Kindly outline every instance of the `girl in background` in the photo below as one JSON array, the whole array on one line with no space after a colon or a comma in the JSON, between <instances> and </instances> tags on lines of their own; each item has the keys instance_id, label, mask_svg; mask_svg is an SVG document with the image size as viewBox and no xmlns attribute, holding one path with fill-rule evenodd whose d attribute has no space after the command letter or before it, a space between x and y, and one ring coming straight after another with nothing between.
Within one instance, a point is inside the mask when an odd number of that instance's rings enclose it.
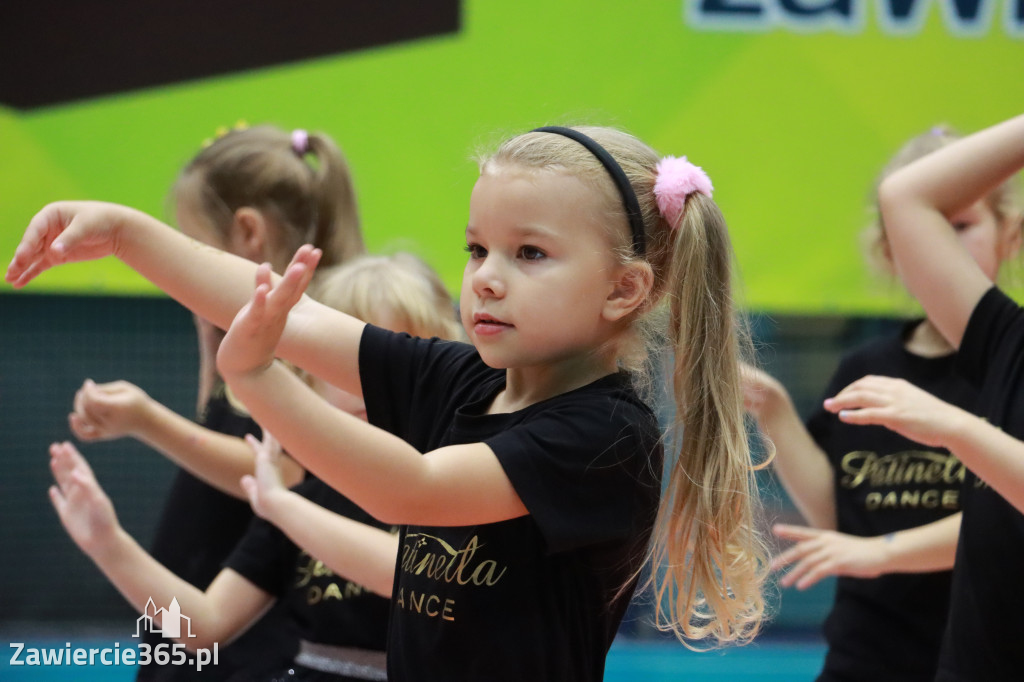
<instances>
[{"instance_id":1,"label":"girl in background","mask_svg":"<svg viewBox=\"0 0 1024 682\"><path fill-rule=\"evenodd\" d=\"M56 482L49 494L66 530L138 611L144 611L148 599L164 605L176 597L182 612L190 617L194 639L184 637L179 641L191 649L210 649L215 643L226 644L250 627L255 617L280 599L289 625L299 633L300 653L283 669L267 676L248 675L247 679L331 682L384 679L384 650L387 620L387 598L391 594L398 543L396 534L311 475L291 491L282 485L278 466L280 451L272 452L270 435L264 434L265 448L254 473L241 480L260 519L255 518L206 591L194 587L154 560L119 527L113 508L83 458L69 443L51 445L51 464ZM366 320L392 325L393 329L424 337L459 338L452 302L435 273L420 260L406 253L388 257L361 257L321 274L315 297L324 304ZM365 415L360 401L316 379L317 391L346 412Z\"/></svg>"},{"instance_id":2,"label":"girl in background","mask_svg":"<svg viewBox=\"0 0 1024 682\"><path fill-rule=\"evenodd\" d=\"M756 489L744 425L739 372L739 337L731 297L731 245L707 175L684 159L662 158L632 136L606 128L544 128L507 140L482 166L470 201L461 314L472 344L414 339L385 331L322 306L302 295L321 256L316 248L302 246L280 280L270 269L194 243L142 213L106 204L62 202L34 217L7 275L17 287L56 263L113 253L204 318L232 328L218 352L218 367L238 396L297 460L377 518L402 526L389 633L388 675L391 680L601 680L607 652L645 559L652 559L663 626L690 640L747 641L761 624L766 553L755 528ZM675 354L673 381L682 437L668 467L669 485L659 505L662 464L659 427L634 387L654 313L666 301L667 335ZM325 408L308 387L272 358L277 355L364 399L371 424ZM509 643L481 657L483 642Z\"/></svg>"},{"instance_id":3,"label":"girl in background","mask_svg":"<svg viewBox=\"0 0 1024 682\"><path fill-rule=\"evenodd\" d=\"M965 475L964 467L950 452L914 441L881 427L867 429L846 424L822 407L813 413L804 428L784 387L772 377L751 370L746 377L750 410L778 449L774 465L785 488L811 527L776 525L776 534L797 543L775 559L774 568L795 564L781 583L805 589L828 575L839 575L835 600L823 629L829 647L819 682L888 680L930 682L934 678L947 611ZM928 318L907 323L899 335L873 341L844 356L825 390L828 397L855 380L870 374L894 375L967 410L974 409L978 391L955 372L955 352ZM957 237L990 279L995 280L1001 264L1014 253L1015 226L1004 219L1018 210L1013 186L1003 183L985 197L982 211L958 217ZM909 163L946 146L958 138L944 128L937 127L908 141L886 166L878 182ZM869 228L872 251L893 271L886 227L880 220ZM998 216L998 222L983 217Z\"/></svg>"},{"instance_id":4,"label":"girl in background","mask_svg":"<svg viewBox=\"0 0 1024 682\"><path fill-rule=\"evenodd\" d=\"M323 250L327 265L339 264L364 251L348 163L329 136L297 130L291 133L267 125L230 131L201 150L182 172L171 191L180 230L196 240L253 261L268 262L279 271L286 266L291 253L303 243L313 243ZM173 480L158 523L152 546L153 557L176 575L202 590L209 586L253 516L238 481L253 470L253 455L242 436L260 431L241 403L233 398L216 372L215 355L224 333L199 315L195 318L199 341L198 425L150 398L142 389L123 381L99 385L87 380L76 395L70 423L75 436L87 441L130 436L148 444L182 467ZM286 635L279 612L270 612L267 625L254 627L222 654L220 665L203 673L203 679L225 679L236 670L260 671L290 661L296 643ZM139 668L139 680L173 680L186 675L180 667L152 665ZM282 462L284 480L289 486L301 480L302 468L286 457ZM150 634L147 639L153 646L161 640Z\"/></svg>"},{"instance_id":5,"label":"girl in background","mask_svg":"<svg viewBox=\"0 0 1024 682\"><path fill-rule=\"evenodd\" d=\"M938 682L1018 679L1024 666L1024 627L1016 608L1024 602L1024 581L1017 579L1024 560L1024 446L1019 439L1024 435L1024 311L993 284L983 265L975 260L957 237L957 226L966 219L984 222L1005 238L1005 250L1020 248L1020 213L1003 215L992 211L985 200L992 189L1009 180L1024 166L1024 116L1018 116L949 145L893 174L880 187L880 204L898 273L909 291L920 301L939 332L957 349L957 368L980 389L979 418L890 376L859 379L824 404L847 424L880 424L918 441L949 448L973 473L968 483L954 571L948 624L940 653Z\"/></svg>"}]
</instances>

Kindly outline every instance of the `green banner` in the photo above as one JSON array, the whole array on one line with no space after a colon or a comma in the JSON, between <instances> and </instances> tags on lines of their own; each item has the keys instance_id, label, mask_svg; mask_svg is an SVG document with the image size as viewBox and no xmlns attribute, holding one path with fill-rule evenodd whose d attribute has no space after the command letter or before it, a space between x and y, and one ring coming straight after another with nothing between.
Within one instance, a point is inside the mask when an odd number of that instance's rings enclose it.
<instances>
[{"instance_id":1,"label":"green banner","mask_svg":"<svg viewBox=\"0 0 1024 682\"><path fill-rule=\"evenodd\" d=\"M608 123L630 130L666 154L685 155L709 172L732 231L748 307L781 312L883 312L906 305L896 286L879 280L864 265L857 236L868 220L869 188L886 158L907 138L941 121L970 132L1022 110L1024 0L832 0L825 3L790 0L643 0L636 2L521 0L513 3L465 0L460 31L453 34L203 80L28 111L0 110L0 250L8 260L29 218L48 200L90 197L126 203L166 219L166 193L177 172L216 128L243 120L326 131L340 143L353 167L368 244L372 250L411 249L428 259L457 292L465 257L463 233L475 170L472 155L510 133L556 122ZM29 287L35 292L154 293L151 286L111 259L48 271ZM14 68L31 68L33 54L20 54Z\"/></svg>"}]
</instances>

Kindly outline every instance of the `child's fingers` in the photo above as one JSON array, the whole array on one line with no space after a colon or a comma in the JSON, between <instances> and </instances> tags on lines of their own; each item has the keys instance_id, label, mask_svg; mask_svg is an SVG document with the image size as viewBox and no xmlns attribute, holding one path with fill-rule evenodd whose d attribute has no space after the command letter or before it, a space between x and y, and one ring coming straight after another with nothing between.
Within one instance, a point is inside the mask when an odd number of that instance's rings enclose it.
<instances>
[{"instance_id":1,"label":"child's fingers","mask_svg":"<svg viewBox=\"0 0 1024 682\"><path fill-rule=\"evenodd\" d=\"M63 490L70 480L70 473L73 467L73 463L68 456L65 449L61 443L52 443L49 450L50 456L50 465L51 471L58 486Z\"/></svg>"},{"instance_id":2,"label":"child's fingers","mask_svg":"<svg viewBox=\"0 0 1024 682\"><path fill-rule=\"evenodd\" d=\"M241 476L240 485L247 496L251 506L255 507L258 500L258 485L253 475L248 474Z\"/></svg>"},{"instance_id":3,"label":"child's fingers","mask_svg":"<svg viewBox=\"0 0 1024 682\"><path fill-rule=\"evenodd\" d=\"M35 262L28 265L24 270L17 274L8 276L7 281L15 288L22 288L50 266L42 262Z\"/></svg>"},{"instance_id":4,"label":"child's fingers","mask_svg":"<svg viewBox=\"0 0 1024 682\"><path fill-rule=\"evenodd\" d=\"M268 431L264 429L262 442L265 452L269 455L270 459L276 462L281 454L281 448L280 444L272 434Z\"/></svg>"},{"instance_id":5,"label":"child's fingers","mask_svg":"<svg viewBox=\"0 0 1024 682\"><path fill-rule=\"evenodd\" d=\"M830 560L826 560L813 565L795 585L798 590L805 590L813 586L825 578L835 574L835 563Z\"/></svg>"},{"instance_id":6,"label":"child's fingers","mask_svg":"<svg viewBox=\"0 0 1024 682\"><path fill-rule=\"evenodd\" d=\"M70 427L75 436L81 440L88 441L95 440L100 437L100 432L96 427L89 423L76 413L70 413L68 419Z\"/></svg>"},{"instance_id":7,"label":"child's fingers","mask_svg":"<svg viewBox=\"0 0 1024 682\"><path fill-rule=\"evenodd\" d=\"M797 562L803 559L809 554L820 549L820 544L813 540L808 540L794 545L775 557L771 563L771 571L777 571L784 567Z\"/></svg>"},{"instance_id":8,"label":"child's fingers","mask_svg":"<svg viewBox=\"0 0 1024 682\"><path fill-rule=\"evenodd\" d=\"M865 407L857 409L843 409L838 412L838 416L839 420L845 423L857 425L889 425L896 422L892 414L884 408L874 408Z\"/></svg>"},{"instance_id":9,"label":"child's fingers","mask_svg":"<svg viewBox=\"0 0 1024 682\"><path fill-rule=\"evenodd\" d=\"M797 541L815 538L819 537L823 531L813 528L789 524L774 524L771 531L778 537L784 539Z\"/></svg>"},{"instance_id":10,"label":"child's fingers","mask_svg":"<svg viewBox=\"0 0 1024 682\"><path fill-rule=\"evenodd\" d=\"M800 585L800 580L818 564L827 559L827 552L823 549L820 550L805 557L794 565L792 569L780 580L780 584L784 587L792 587L795 583L799 589L803 589Z\"/></svg>"},{"instance_id":11,"label":"child's fingers","mask_svg":"<svg viewBox=\"0 0 1024 682\"><path fill-rule=\"evenodd\" d=\"M48 497L52 505L62 522L65 518L68 503L61 490L57 485L51 485L48 489Z\"/></svg>"}]
</instances>

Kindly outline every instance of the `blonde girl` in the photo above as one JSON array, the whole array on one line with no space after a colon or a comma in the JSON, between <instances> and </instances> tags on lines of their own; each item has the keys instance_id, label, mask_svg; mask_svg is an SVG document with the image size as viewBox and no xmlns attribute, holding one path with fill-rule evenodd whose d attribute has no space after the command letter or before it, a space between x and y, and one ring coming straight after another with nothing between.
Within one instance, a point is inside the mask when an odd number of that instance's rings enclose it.
<instances>
[{"instance_id":1,"label":"blonde girl","mask_svg":"<svg viewBox=\"0 0 1024 682\"><path fill-rule=\"evenodd\" d=\"M388 606L394 575L397 536L312 475L290 491L283 485L270 442L257 460L257 471L241 480L257 515L206 590L195 588L153 559L120 528L112 507L84 458L68 442L51 445L51 466L56 482L49 494L67 532L136 608L142 612L150 599L163 606L176 598L195 636L182 638L178 645L209 650L233 640L251 626L256 616L278 600L285 606L287 626L300 636L300 652L284 669L265 675L249 673L247 679L335 682L385 679L384 660ZM411 254L364 256L321 273L315 294L320 302L366 320L424 337L459 338L452 301L434 271ZM365 416L360 401L316 380L317 390L340 409Z\"/></svg>"},{"instance_id":2,"label":"blonde girl","mask_svg":"<svg viewBox=\"0 0 1024 682\"><path fill-rule=\"evenodd\" d=\"M833 607L823 626L828 648L819 682L895 680L929 682L934 678L947 612L966 468L948 451L919 443L883 428L868 429L844 423L822 406L813 412L804 427L784 387L772 378L752 371L747 378L754 415L778 448L774 464L784 486L811 527L776 525L775 534L797 542L774 560L775 569L792 564L781 584L805 589L828 575L839 575ZM899 333L872 340L843 357L824 394L828 396L869 373L896 376L969 411L976 408L977 389L955 371L955 352L928 318L907 322ZM981 214L965 217L957 226L957 238L993 280L1003 261L1013 253L1000 247L1003 237L996 222L980 220ZM909 140L887 164L878 182L915 160L953 143L958 137L940 125ZM893 267L885 227L878 219L868 229L869 251L890 273ZM1006 215L1017 204L1012 187L1004 183L987 195L985 204L996 215Z\"/></svg>"},{"instance_id":3,"label":"blonde girl","mask_svg":"<svg viewBox=\"0 0 1024 682\"><path fill-rule=\"evenodd\" d=\"M941 650L936 681L1017 679L1024 668L1024 652L1020 645L1024 630L1016 607L1024 601L1024 582L1016 578L1024 559L1024 477L1024 418L1022 364L1024 317L1020 307L995 286L983 263L976 261L956 236L963 221L981 221L992 226L998 248L1012 254L1020 247L1020 213L994 210L985 199L994 188L1012 178L1024 165L1024 116L1019 116L965 138L894 173L880 187L880 204L897 270L909 291L918 299L939 331L957 350L957 368L980 389L980 419L896 378L872 376L854 382L824 404L848 424L880 424L921 442L950 449L970 470L953 576L949 620Z\"/></svg>"},{"instance_id":4,"label":"blonde girl","mask_svg":"<svg viewBox=\"0 0 1024 682\"><path fill-rule=\"evenodd\" d=\"M296 248L306 242L322 248L327 265L338 264L364 251L348 162L328 135L264 125L233 130L204 147L182 170L171 192L179 229L193 239L255 262L268 262L281 272ZM253 469L253 455L242 436L260 431L240 402L233 398L216 372L215 357L223 332L198 315L195 319L199 339L198 424L150 398L142 389L124 380L101 384L87 380L77 393L69 421L74 434L84 442L132 436L160 452L180 466L163 505L151 549L155 558L183 579L204 590L219 573L223 562L253 517L238 480ZM251 671L290 661L292 644L282 633L280 614L275 611L222 654L219 668L206 671L204 679L227 678L236 668ZM185 675L181 668L154 665L140 668L140 679L176 679ZM286 457L282 461L284 480L290 485L301 480L302 468Z\"/></svg>"},{"instance_id":5,"label":"blonde girl","mask_svg":"<svg viewBox=\"0 0 1024 682\"><path fill-rule=\"evenodd\" d=\"M388 679L601 680L607 652L646 556L653 557L664 626L689 639L747 640L757 631L763 609L764 552L754 530L754 483L743 423L738 334L731 302L731 246L707 176L683 159L662 158L632 136L606 128L544 128L512 138L484 161L470 200L466 233L468 257L459 307L471 344L412 339L375 328L316 304L302 294L320 257L317 249L302 246L281 279L240 259L195 245L151 219L124 207L83 203L53 205L34 218L7 274L17 287L56 263L116 253L120 258L201 315L231 329L218 354L218 367L235 392L296 459L376 517L402 526L389 636ZM632 387L648 321L663 300L668 310L668 337L676 354L673 380L683 437L669 458L667 489L661 497L661 438L654 416ZM370 424L320 408L311 390L273 359L276 354L365 399Z\"/></svg>"}]
</instances>

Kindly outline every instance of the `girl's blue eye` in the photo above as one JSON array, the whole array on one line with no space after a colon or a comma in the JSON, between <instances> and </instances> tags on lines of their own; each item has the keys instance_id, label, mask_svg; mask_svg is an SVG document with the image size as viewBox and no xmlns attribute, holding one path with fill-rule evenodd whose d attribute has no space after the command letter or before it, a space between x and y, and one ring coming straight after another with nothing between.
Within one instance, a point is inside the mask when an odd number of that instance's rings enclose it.
<instances>
[{"instance_id":1,"label":"girl's blue eye","mask_svg":"<svg viewBox=\"0 0 1024 682\"><path fill-rule=\"evenodd\" d=\"M536 247L530 246L524 246L520 248L519 253L520 257L528 261L534 261L542 259L547 255L543 251Z\"/></svg>"}]
</instances>

